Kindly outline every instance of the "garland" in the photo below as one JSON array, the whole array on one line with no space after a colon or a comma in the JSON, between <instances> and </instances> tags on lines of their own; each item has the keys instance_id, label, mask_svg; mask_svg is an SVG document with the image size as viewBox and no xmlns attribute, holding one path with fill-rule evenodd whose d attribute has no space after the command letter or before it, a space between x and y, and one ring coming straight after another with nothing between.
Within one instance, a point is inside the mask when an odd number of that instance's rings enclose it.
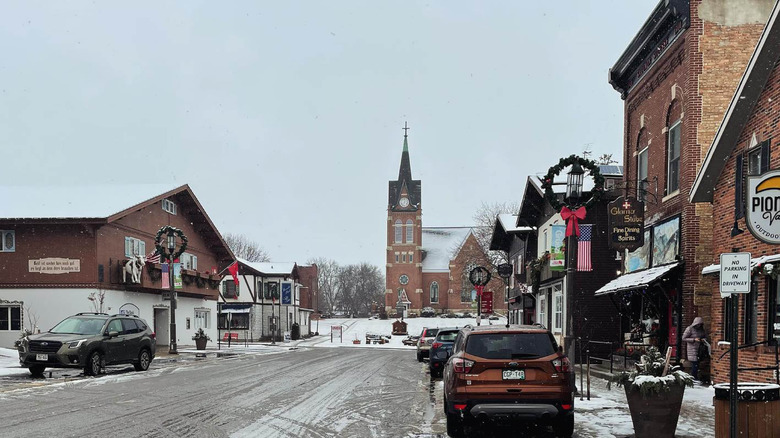
<instances>
[{"instance_id":1,"label":"garland","mask_svg":"<svg viewBox=\"0 0 780 438\"><path fill-rule=\"evenodd\" d=\"M543 255L536 259L530 260L527 264L527 268L529 272L531 286L533 292L538 292L538 288L540 281L540 276L542 267L545 263L550 257L550 253L546 251Z\"/></svg>"},{"instance_id":2,"label":"garland","mask_svg":"<svg viewBox=\"0 0 780 438\"><path fill-rule=\"evenodd\" d=\"M545 197L555 211L560 211L564 205L558 199L552 188L554 178L559 175L563 169L576 163L589 171L595 185L591 191L591 197L585 202L569 207L573 210L580 206L584 206L588 209L600 200L604 190L604 178L600 171L599 167L595 161L582 158L575 155L572 155L566 158L561 158L558 164L549 168L548 172L544 177L542 181L542 187L545 192Z\"/></svg>"},{"instance_id":3,"label":"garland","mask_svg":"<svg viewBox=\"0 0 780 438\"><path fill-rule=\"evenodd\" d=\"M157 233L155 239L155 248L157 252L161 257L165 256L171 262L179 257L186 251L188 240L183 231L171 226L163 226ZM163 234L167 234L171 234L172 233L179 237L182 242L182 244L178 251L174 252L173 254L167 255L166 250L161 243Z\"/></svg>"}]
</instances>

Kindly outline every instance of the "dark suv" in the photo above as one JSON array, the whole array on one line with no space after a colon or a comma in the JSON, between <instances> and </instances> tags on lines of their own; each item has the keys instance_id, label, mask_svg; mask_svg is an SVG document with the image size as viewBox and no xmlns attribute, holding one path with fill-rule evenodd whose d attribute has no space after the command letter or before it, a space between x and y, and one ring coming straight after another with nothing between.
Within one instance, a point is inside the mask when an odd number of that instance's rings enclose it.
<instances>
[{"instance_id":1,"label":"dark suv","mask_svg":"<svg viewBox=\"0 0 780 438\"><path fill-rule=\"evenodd\" d=\"M61 368L84 368L84 375L97 375L105 366L126 363L133 363L137 371L146 371L155 355L156 342L155 335L144 320L136 316L118 315L110 315L102 313L80 313L63 320L48 332L31 335L24 339L19 347L19 358L21 366L28 368L33 375L42 375L46 367Z\"/></svg>"},{"instance_id":2,"label":"dark suv","mask_svg":"<svg viewBox=\"0 0 780 438\"><path fill-rule=\"evenodd\" d=\"M572 437L574 425L573 381L569 359L561 352L549 330L540 327L519 325L503 326L464 327L456 338L452 355L444 369L444 404L448 434L452 437L463 436L465 426L475 426L496 418L535 422L539 424L552 425L557 437Z\"/></svg>"}]
</instances>

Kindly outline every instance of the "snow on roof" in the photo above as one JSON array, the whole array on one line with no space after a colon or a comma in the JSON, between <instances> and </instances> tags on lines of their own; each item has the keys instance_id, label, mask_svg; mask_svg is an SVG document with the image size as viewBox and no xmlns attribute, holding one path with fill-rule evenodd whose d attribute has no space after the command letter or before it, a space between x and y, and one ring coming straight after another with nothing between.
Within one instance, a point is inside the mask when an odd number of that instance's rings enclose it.
<instances>
[{"instance_id":1,"label":"snow on roof","mask_svg":"<svg viewBox=\"0 0 780 438\"><path fill-rule=\"evenodd\" d=\"M275 275L291 275L296 264L295 262L250 262L240 258L237 258L240 262L264 274Z\"/></svg>"},{"instance_id":2,"label":"snow on roof","mask_svg":"<svg viewBox=\"0 0 780 438\"><path fill-rule=\"evenodd\" d=\"M775 255L770 255L753 258L751 256L751 270L760 265L767 263L771 263L775 262L780 261L780 254L773 254ZM720 264L714 264L707 266L702 269L702 275L720 274Z\"/></svg>"},{"instance_id":3,"label":"snow on roof","mask_svg":"<svg viewBox=\"0 0 780 438\"><path fill-rule=\"evenodd\" d=\"M81 218L105 218L151 199L182 186L169 184L165 185L153 184L131 184L129 185L61 186L0 186L0 197L3 201L0 207L0 218L8 219Z\"/></svg>"},{"instance_id":4,"label":"snow on roof","mask_svg":"<svg viewBox=\"0 0 780 438\"><path fill-rule=\"evenodd\" d=\"M449 272L449 264L472 230L470 227L422 227L422 249L426 252L422 262L422 272Z\"/></svg>"},{"instance_id":5,"label":"snow on roof","mask_svg":"<svg viewBox=\"0 0 780 438\"><path fill-rule=\"evenodd\" d=\"M498 214L498 220L500 221L501 225L506 233L531 231L534 229L530 227L517 227L516 224L518 215L510 214L506 213Z\"/></svg>"},{"instance_id":6,"label":"snow on roof","mask_svg":"<svg viewBox=\"0 0 780 438\"><path fill-rule=\"evenodd\" d=\"M623 275L611 281L594 293L595 296L604 295L615 292L640 288L649 286L652 283L662 277L672 269L679 265L679 261L669 264Z\"/></svg>"}]
</instances>

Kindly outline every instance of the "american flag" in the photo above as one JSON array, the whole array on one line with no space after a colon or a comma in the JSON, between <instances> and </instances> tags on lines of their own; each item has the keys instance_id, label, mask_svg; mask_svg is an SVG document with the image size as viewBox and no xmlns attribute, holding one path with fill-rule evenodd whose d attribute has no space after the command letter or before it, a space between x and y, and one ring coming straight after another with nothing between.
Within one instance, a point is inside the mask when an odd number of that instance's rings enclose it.
<instances>
[{"instance_id":1,"label":"american flag","mask_svg":"<svg viewBox=\"0 0 780 438\"><path fill-rule=\"evenodd\" d=\"M152 263L156 264L160 263L160 254L155 250L151 252L146 256L146 263Z\"/></svg>"},{"instance_id":2,"label":"american flag","mask_svg":"<svg viewBox=\"0 0 780 438\"><path fill-rule=\"evenodd\" d=\"M164 263L163 265L162 263L162 272L161 283L162 289L170 289L169 267L168 263Z\"/></svg>"},{"instance_id":3,"label":"american flag","mask_svg":"<svg viewBox=\"0 0 780 438\"><path fill-rule=\"evenodd\" d=\"M578 249L577 271L592 271L591 245L593 226L591 225L580 225L580 235L578 241Z\"/></svg>"}]
</instances>

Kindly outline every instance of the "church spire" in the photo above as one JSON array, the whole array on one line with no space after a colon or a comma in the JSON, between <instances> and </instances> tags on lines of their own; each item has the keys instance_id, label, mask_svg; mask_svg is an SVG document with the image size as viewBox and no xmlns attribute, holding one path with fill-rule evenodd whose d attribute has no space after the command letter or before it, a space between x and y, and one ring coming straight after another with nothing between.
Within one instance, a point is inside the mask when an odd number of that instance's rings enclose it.
<instances>
[{"instance_id":1,"label":"church spire","mask_svg":"<svg viewBox=\"0 0 780 438\"><path fill-rule=\"evenodd\" d=\"M398 180L400 182L404 181L408 182L412 179L407 137L409 128L405 121L405 125L402 129L405 131L404 136L404 141Z\"/></svg>"}]
</instances>

